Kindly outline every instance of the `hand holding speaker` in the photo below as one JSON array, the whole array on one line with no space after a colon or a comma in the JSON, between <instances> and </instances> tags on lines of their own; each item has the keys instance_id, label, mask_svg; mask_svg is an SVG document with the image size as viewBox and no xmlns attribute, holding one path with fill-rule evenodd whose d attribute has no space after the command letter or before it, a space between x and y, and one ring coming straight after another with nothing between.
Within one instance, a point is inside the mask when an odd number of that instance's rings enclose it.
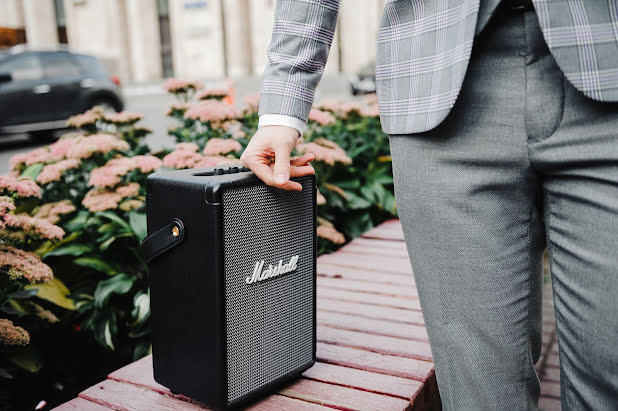
<instances>
[{"instance_id":1,"label":"hand holding speaker","mask_svg":"<svg viewBox=\"0 0 618 411\"><path fill-rule=\"evenodd\" d=\"M296 158L291 158L291 153L298 138L298 131L291 127L276 125L260 127L253 136L240 159L244 165L253 171L265 184L287 190L301 191L302 187L298 182L292 181L289 177L299 177L316 173L309 162L315 159L314 154L308 153Z\"/></svg>"}]
</instances>

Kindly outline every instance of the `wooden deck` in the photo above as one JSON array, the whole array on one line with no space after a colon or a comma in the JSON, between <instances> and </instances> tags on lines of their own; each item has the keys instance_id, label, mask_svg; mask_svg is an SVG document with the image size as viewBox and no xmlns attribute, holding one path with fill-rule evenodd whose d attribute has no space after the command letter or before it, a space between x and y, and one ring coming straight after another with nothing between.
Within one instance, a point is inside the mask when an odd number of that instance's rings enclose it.
<instances>
[{"instance_id":1,"label":"wooden deck","mask_svg":"<svg viewBox=\"0 0 618 411\"><path fill-rule=\"evenodd\" d=\"M317 363L299 379L274 394L251 405L248 410L325 410L329 409L352 410L417 410L428 409L439 400L431 354L399 220L390 220L349 243L336 252L318 257L317 302ZM56 410L104 410L109 408L127 410L197 410L206 408L183 396L174 394L153 380L151 355L109 374L107 379L81 392L78 397L56 408ZM555 379L554 356L555 328L546 327L543 361L539 361L539 371ZM540 406L555 407L555 383L552 379L552 385L544 391L544 402Z\"/></svg>"}]
</instances>

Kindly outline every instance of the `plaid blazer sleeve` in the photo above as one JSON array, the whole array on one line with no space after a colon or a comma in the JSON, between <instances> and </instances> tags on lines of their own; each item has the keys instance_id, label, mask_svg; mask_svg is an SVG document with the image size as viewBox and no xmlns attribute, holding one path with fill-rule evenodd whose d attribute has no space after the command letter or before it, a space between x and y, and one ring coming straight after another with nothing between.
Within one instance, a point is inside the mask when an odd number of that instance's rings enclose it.
<instances>
[{"instance_id":1,"label":"plaid blazer sleeve","mask_svg":"<svg viewBox=\"0 0 618 411\"><path fill-rule=\"evenodd\" d=\"M339 9L340 0L277 0L271 41L267 49L267 62L261 84L258 114L268 113L293 116L307 122L314 99L314 92L322 76L334 35Z\"/></svg>"}]
</instances>

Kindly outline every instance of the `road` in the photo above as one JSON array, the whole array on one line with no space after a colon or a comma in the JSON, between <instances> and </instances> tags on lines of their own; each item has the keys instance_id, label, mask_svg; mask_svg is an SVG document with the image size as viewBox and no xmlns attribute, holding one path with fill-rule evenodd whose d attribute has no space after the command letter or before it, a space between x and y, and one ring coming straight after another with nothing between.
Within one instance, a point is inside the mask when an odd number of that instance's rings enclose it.
<instances>
[{"instance_id":1,"label":"road","mask_svg":"<svg viewBox=\"0 0 618 411\"><path fill-rule=\"evenodd\" d=\"M173 96L165 93L156 84L147 86L130 86L125 89L126 110L143 114L144 118L139 124L143 125L152 129L153 133L146 138L146 142L152 150L158 150L164 147L173 147L174 143L173 139L167 135L167 128L173 124L173 120L164 115L170 104L174 102ZM38 141L31 140L29 136L24 134L0 136L0 175L9 172L9 158L18 153L31 150L44 144ZM353 99L349 91L349 86L345 75L339 74L337 75L325 75L316 89L316 102L322 99L331 98L346 101ZM245 95L259 92L260 78L255 76L234 79L236 86L236 99L240 102ZM215 81L208 81L206 86L213 87L223 84Z\"/></svg>"}]
</instances>

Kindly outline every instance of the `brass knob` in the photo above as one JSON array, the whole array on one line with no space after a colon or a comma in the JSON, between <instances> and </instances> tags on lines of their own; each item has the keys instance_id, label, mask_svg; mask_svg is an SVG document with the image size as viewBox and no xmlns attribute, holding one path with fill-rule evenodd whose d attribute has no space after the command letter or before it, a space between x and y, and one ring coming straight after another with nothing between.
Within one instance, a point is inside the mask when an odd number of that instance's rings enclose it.
<instances>
[{"instance_id":1,"label":"brass knob","mask_svg":"<svg viewBox=\"0 0 618 411\"><path fill-rule=\"evenodd\" d=\"M179 229L177 226L173 226L172 230L172 234L177 237L180 234Z\"/></svg>"}]
</instances>

